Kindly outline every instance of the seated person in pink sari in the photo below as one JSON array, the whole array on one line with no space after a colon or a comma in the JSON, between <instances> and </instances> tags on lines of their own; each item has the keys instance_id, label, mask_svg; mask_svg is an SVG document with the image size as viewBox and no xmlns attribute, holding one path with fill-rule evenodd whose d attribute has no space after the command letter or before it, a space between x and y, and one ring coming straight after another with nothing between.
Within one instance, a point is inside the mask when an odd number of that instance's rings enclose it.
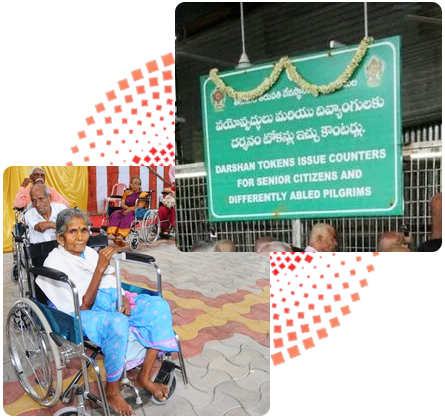
<instances>
[{"instance_id":1,"label":"seated person in pink sari","mask_svg":"<svg viewBox=\"0 0 445 418\"><path fill-rule=\"evenodd\" d=\"M130 232L130 225L135 219L135 209L142 208L145 206L145 202L140 202L136 208L136 201L139 197L143 197L147 196L147 193L141 191L141 179L138 177L132 177L130 184L130 189L126 190L122 198L122 209L114 212L111 215L108 223L107 234L118 245L125 245L124 241Z\"/></svg>"},{"instance_id":2,"label":"seated person in pink sari","mask_svg":"<svg viewBox=\"0 0 445 418\"><path fill-rule=\"evenodd\" d=\"M168 232L174 232L175 226L175 205L170 208L160 203L158 215L159 214L161 229L160 238L168 238ZM175 167L171 166L169 170L169 174L170 180L172 184L171 187L165 188L164 187L163 194L169 194L175 200Z\"/></svg>"},{"instance_id":3,"label":"seated person in pink sari","mask_svg":"<svg viewBox=\"0 0 445 418\"><path fill-rule=\"evenodd\" d=\"M31 187L37 184L41 184L45 185L45 181L46 179L44 170L40 167L34 167L30 172L29 177L25 178L22 183L15 197L13 204L14 208L26 208L30 207L31 202L30 193ZM60 203L67 207L70 206L69 202L59 193L52 187L48 186L51 197L51 203Z\"/></svg>"}]
</instances>

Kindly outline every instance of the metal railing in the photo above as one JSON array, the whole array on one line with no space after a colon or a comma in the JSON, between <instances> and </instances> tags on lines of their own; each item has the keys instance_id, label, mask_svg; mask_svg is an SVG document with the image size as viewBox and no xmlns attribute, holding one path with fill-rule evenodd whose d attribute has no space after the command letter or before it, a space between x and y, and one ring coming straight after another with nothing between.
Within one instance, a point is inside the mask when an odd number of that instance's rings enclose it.
<instances>
[{"instance_id":1,"label":"metal railing","mask_svg":"<svg viewBox=\"0 0 445 418\"><path fill-rule=\"evenodd\" d=\"M221 222L210 223L208 219L207 194L205 168L203 163L193 164L176 167L176 185L177 189L176 216L177 246L182 251L189 251L196 241L212 239L231 239L239 252L253 251L256 240L263 236L272 236L279 240L301 247L306 245L310 230L313 224L319 222L328 222L336 228L339 236L339 251L351 252L356 251L375 251L378 237L383 231L403 231L410 236L412 249L417 248L420 243L428 238L431 221L429 202L432 195L441 191L442 150L441 133L441 123L404 130L403 143L404 202L405 208L404 216L286 220L243 221Z\"/></svg>"}]
</instances>

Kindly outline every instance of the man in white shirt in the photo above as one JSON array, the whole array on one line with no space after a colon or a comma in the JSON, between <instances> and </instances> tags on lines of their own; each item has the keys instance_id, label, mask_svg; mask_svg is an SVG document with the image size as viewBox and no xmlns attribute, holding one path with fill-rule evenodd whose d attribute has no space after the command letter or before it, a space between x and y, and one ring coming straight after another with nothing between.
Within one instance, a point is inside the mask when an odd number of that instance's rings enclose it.
<instances>
[{"instance_id":1,"label":"man in white shirt","mask_svg":"<svg viewBox=\"0 0 445 418\"><path fill-rule=\"evenodd\" d=\"M58 203L51 203L51 196L49 188L43 184L36 184L31 188L30 193L31 203L33 208L27 211L25 215L25 222L29 228L30 243L37 243L54 240L55 238L55 232L57 215L63 210L68 208L64 204Z\"/></svg>"},{"instance_id":2,"label":"man in white shirt","mask_svg":"<svg viewBox=\"0 0 445 418\"><path fill-rule=\"evenodd\" d=\"M334 227L331 225L323 223L318 223L313 225L310 236L309 245L305 248L304 252L334 252L337 248L338 244L337 239L337 233Z\"/></svg>"}]
</instances>

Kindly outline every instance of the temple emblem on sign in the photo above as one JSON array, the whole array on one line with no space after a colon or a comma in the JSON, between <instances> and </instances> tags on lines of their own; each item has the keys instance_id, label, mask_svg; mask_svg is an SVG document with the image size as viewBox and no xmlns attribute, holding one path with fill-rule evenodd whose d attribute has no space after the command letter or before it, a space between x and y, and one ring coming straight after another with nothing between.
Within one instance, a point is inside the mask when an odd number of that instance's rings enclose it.
<instances>
[{"instance_id":1,"label":"temple emblem on sign","mask_svg":"<svg viewBox=\"0 0 445 418\"><path fill-rule=\"evenodd\" d=\"M216 88L211 94L211 98L213 105L215 111L220 111L224 110L225 106L225 94Z\"/></svg>"},{"instance_id":2,"label":"temple emblem on sign","mask_svg":"<svg viewBox=\"0 0 445 418\"><path fill-rule=\"evenodd\" d=\"M367 79L367 83L369 87L375 87L380 85L382 81L382 76L384 71L385 63L374 55L369 62L365 67L365 71Z\"/></svg>"}]
</instances>

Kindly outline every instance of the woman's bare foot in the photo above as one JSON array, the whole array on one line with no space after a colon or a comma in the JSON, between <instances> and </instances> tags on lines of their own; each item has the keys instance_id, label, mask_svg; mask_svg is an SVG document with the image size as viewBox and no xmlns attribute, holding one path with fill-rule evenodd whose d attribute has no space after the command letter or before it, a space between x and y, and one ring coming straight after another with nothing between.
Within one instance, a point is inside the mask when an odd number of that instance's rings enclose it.
<instances>
[{"instance_id":1,"label":"woman's bare foot","mask_svg":"<svg viewBox=\"0 0 445 418\"><path fill-rule=\"evenodd\" d=\"M140 375L138 375L135 381L136 384L144 388L152 394L153 396L161 401L163 401L167 398L169 391L168 387L159 383L155 383L150 380L141 380L139 376Z\"/></svg>"},{"instance_id":2,"label":"woman's bare foot","mask_svg":"<svg viewBox=\"0 0 445 418\"><path fill-rule=\"evenodd\" d=\"M115 244L120 247L124 247L126 245L125 241L125 237L124 237L120 234L118 234L114 241Z\"/></svg>"},{"instance_id":3,"label":"woman's bare foot","mask_svg":"<svg viewBox=\"0 0 445 418\"><path fill-rule=\"evenodd\" d=\"M134 416L135 414L133 410L129 404L125 400L122 396L119 390L119 385L110 385L108 382L106 389L106 396L109 404L115 411L121 415L128 416Z\"/></svg>"}]
</instances>

